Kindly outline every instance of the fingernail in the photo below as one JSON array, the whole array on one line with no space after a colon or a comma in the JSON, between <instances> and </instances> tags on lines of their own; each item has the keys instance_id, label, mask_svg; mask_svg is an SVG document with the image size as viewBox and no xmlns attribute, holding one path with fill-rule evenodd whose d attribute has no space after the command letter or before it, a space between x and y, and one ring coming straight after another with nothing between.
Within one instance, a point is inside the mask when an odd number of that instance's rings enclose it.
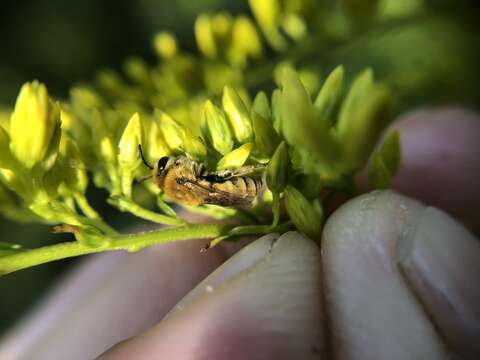
<instances>
[{"instance_id":1,"label":"fingernail","mask_svg":"<svg viewBox=\"0 0 480 360\"><path fill-rule=\"evenodd\" d=\"M414 227L403 235L398 244L398 259L400 267L409 283L440 330L451 349L463 358L468 359L475 359L480 353L480 289L479 283L480 277L480 243L469 231L445 213L435 208L430 207L425 209L420 215Z\"/></svg>"}]
</instances>

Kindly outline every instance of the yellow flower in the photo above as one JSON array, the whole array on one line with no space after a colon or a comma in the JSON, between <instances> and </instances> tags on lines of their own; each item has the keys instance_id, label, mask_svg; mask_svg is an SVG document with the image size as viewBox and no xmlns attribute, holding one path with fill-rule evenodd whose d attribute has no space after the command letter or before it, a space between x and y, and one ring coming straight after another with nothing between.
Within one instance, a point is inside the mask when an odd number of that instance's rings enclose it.
<instances>
[{"instance_id":1,"label":"yellow flower","mask_svg":"<svg viewBox=\"0 0 480 360\"><path fill-rule=\"evenodd\" d=\"M34 82L24 84L17 99L14 111L11 116L10 131L11 142L10 143L10 148L13 154L26 168L30 169L44 159L49 151L49 147L54 133L60 122L60 111L58 106L49 99L46 87L35 80Z\"/></svg>"}]
</instances>

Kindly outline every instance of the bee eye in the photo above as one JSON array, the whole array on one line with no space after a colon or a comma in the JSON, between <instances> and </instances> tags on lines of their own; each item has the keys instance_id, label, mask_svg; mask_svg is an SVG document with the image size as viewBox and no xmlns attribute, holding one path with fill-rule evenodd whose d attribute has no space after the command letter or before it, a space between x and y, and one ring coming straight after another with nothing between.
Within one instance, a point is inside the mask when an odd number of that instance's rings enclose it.
<instances>
[{"instance_id":1,"label":"bee eye","mask_svg":"<svg viewBox=\"0 0 480 360\"><path fill-rule=\"evenodd\" d=\"M168 162L169 159L166 155L159 160L157 165L158 171L159 172L163 171Z\"/></svg>"}]
</instances>

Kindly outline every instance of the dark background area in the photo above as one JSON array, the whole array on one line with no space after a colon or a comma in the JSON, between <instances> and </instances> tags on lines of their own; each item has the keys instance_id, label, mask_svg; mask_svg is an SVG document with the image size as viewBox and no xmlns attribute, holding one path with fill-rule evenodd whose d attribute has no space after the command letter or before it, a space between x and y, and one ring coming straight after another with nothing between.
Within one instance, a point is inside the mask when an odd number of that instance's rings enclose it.
<instances>
[{"instance_id":1,"label":"dark background area","mask_svg":"<svg viewBox=\"0 0 480 360\"><path fill-rule=\"evenodd\" d=\"M88 82L93 80L97 71L103 68L121 69L123 61L130 55L136 55L153 64L156 60L152 50L151 38L156 31L167 29L176 34L182 48L191 52L196 52L193 30L194 19L200 12L226 10L232 13L248 12L248 1L228 0L182 0L172 1L150 0L88 0L76 1L54 0L1 0L0 5L0 107L12 107L19 89L24 82L36 79L46 83L51 94L60 98L68 97L68 89L77 82ZM373 66L378 77L389 82L397 92L400 103L398 110L431 103L453 103L480 108L480 48L479 6L476 0L425 0L432 10L427 14L389 28L381 28L338 49L318 56L318 60L327 70L340 63L355 72L369 65ZM30 308L52 284L57 277L65 273L79 259L56 262L25 270L0 278L0 334ZM30 246L39 246L59 241L62 237L50 234L47 226L35 225L20 225L0 218L0 241L15 241ZM123 219L104 203L104 193L97 191L90 194L93 204L113 225L122 223Z\"/></svg>"}]
</instances>

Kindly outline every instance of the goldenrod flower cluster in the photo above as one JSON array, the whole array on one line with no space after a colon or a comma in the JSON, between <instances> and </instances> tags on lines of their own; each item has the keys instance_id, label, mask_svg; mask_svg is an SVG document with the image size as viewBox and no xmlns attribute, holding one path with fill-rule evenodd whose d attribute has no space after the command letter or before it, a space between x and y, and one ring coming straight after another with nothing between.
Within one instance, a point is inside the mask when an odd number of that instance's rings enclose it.
<instances>
[{"instance_id":1,"label":"goldenrod flower cluster","mask_svg":"<svg viewBox=\"0 0 480 360\"><path fill-rule=\"evenodd\" d=\"M58 258L103 250L126 249L132 251L160 241L154 239L146 243L143 236L124 238L108 225L89 204L85 194L89 179L109 193L109 204L150 221L174 226L177 230L158 237L163 242L197 237L216 238L212 243L241 235L281 231L294 227L313 238L319 237L324 219L322 204L325 194L337 191L353 193L353 174L365 166L388 121L389 90L383 85L375 81L371 70L362 71L345 87L343 66L336 67L322 82L320 75L307 68L296 67L290 62L280 61L257 75L254 65L264 63L265 48L270 47L281 53L309 35L308 29L317 20L311 15L319 11L314 1L249 0L257 22L243 15L235 17L225 13L200 15L194 29L201 58L183 52L173 35L163 32L156 35L152 44L161 62L152 67L136 57L126 60L125 78L109 70L100 72L95 86L77 86L72 89L68 101L55 101L50 98L44 85L35 81L23 85L9 121L3 121L0 127L0 212L19 221L37 221L60 225L56 230L74 233L79 244L50 258L39 250L23 250L17 245L4 245L0 253L0 272L7 272ZM150 181L137 183L151 172L142 162L137 151L140 143L148 162L154 163L164 156L186 154L212 171L238 168L244 165L265 164L266 193L249 209L225 209L207 205L192 209L217 217L236 217L239 227L196 227L177 216L173 202ZM398 137L395 133L375 155L369 175L375 185L384 188L398 167L399 152ZM145 208L132 191L140 186L157 199L158 209ZM273 91L251 91L273 76L277 84Z\"/></svg>"}]
</instances>

